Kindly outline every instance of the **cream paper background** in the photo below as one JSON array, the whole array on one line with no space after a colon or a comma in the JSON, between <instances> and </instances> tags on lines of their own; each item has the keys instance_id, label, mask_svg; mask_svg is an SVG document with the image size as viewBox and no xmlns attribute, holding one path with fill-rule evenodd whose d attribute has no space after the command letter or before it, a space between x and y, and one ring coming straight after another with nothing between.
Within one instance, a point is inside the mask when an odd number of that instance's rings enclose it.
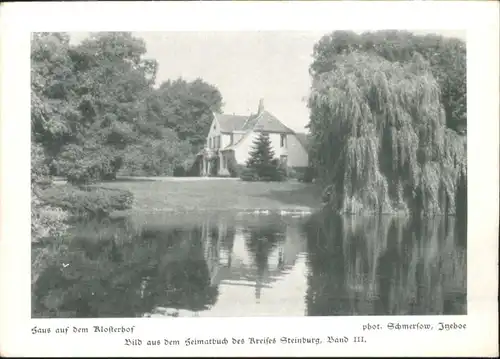
<instances>
[{"instance_id":1,"label":"cream paper background","mask_svg":"<svg viewBox=\"0 0 500 359\"><path fill-rule=\"evenodd\" d=\"M2 5L1 12L1 115L0 320L0 354L6 356L297 356L498 356L498 308L497 303L498 257L499 97L499 66L498 3L494 1L454 2L340 2L297 2L289 3L251 2L85 3L24 3ZM31 320L30 313L30 85L30 31L193 31L320 30L326 33L338 29L368 30L383 29L467 30L468 76L468 205L468 316L381 317L227 318L190 318L170 320L152 319L64 319ZM367 343L361 344L283 345L265 345L165 347L127 347L123 345L125 337L143 339L179 339L182 343L187 338L275 337L304 335L321 337L365 335ZM466 323L467 330L454 332L392 331L362 332L361 325L369 323L386 325L390 322L435 324L440 321ZM134 335L108 334L31 335L31 327L63 327L103 325L135 326Z\"/></svg>"}]
</instances>

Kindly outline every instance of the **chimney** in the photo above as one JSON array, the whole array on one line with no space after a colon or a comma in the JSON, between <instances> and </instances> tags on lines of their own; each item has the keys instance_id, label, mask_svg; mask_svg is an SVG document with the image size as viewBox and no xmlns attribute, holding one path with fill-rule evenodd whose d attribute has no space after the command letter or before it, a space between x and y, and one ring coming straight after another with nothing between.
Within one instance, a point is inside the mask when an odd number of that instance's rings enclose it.
<instances>
[{"instance_id":1,"label":"chimney","mask_svg":"<svg viewBox=\"0 0 500 359\"><path fill-rule=\"evenodd\" d=\"M257 115L260 115L264 110L264 99L261 98L259 102L258 111L257 110Z\"/></svg>"}]
</instances>

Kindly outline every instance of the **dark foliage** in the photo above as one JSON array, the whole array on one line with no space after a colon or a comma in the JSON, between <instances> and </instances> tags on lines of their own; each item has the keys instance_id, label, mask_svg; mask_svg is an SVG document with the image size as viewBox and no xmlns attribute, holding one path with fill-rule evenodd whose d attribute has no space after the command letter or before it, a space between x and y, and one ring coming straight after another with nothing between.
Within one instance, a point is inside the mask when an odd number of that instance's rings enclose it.
<instances>
[{"instance_id":1,"label":"dark foliage","mask_svg":"<svg viewBox=\"0 0 500 359\"><path fill-rule=\"evenodd\" d=\"M414 54L411 61L390 61L371 52L352 52L345 55L335 55L331 71L314 75L309 105L311 113L309 126L312 134L310 158L321 182L329 186L326 190L330 195L327 201L332 207L343 213L376 213L426 216L457 213L456 195L459 176L466 176L466 136L447 126L448 121L439 80L434 76L431 65L419 53Z\"/></svg>"},{"instance_id":2,"label":"dark foliage","mask_svg":"<svg viewBox=\"0 0 500 359\"><path fill-rule=\"evenodd\" d=\"M286 178L286 170L280 167L279 160L274 158L274 154L268 134L264 133L260 133L259 137L254 142L254 146L250 153L250 156L247 162L247 168L241 173L240 178L247 181L284 181Z\"/></svg>"},{"instance_id":3,"label":"dark foliage","mask_svg":"<svg viewBox=\"0 0 500 359\"><path fill-rule=\"evenodd\" d=\"M33 35L31 48L32 78L31 112L32 116L32 140L44 148L52 174L67 177L70 182L75 184L90 183L104 179L114 179L118 172L127 175L172 175L175 168L181 166L186 170L190 167L213 118L213 112L221 111L222 97L218 89L200 79L189 82L180 79L163 83L157 90L154 86L158 66L157 61L145 58L146 50L145 41L126 32L102 32L93 34L79 44L70 44L68 35L63 33L37 33Z\"/></svg>"},{"instance_id":4,"label":"dark foliage","mask_svg":"<svg viewBox=\"0 0 500 359\"><path fill-rule=\"evenodd\" d=\"M111 212L119 210L125 210L131 207L133 200L133 196L130 191L97 187L84 186L78 187L67 185L59 185L48 188L41 192L41 199L46 203L52 206L66 210L72 215L78 217L103 217L108 216Z\"/></svg>"},{"instance_id":5,"label":"dark foliage","mask_svg":"<svg viewBox=\"0 0 500 359\"><path fill-rule=\"evenodd\" d=\"M390 62L400 62L404 63L411 62L415 54L421 54L430 65L430 69L440 88L440 100L445 110L447 127L457 131L465 131L467 126L466 46L465 41L454 38L448 38L438 35L417 35L407 31L386 30L358 34L352 31L336 31L323 37L314 47L313 62L310 68L311 74L316 77L321 74L334 70L336 66L336 57L340 55L346 55L353 52L362 52L379 56Z\"/></svg>"},{"instance_id":6,"label":"dark foliage","mask_svg":"<svg viewBox=\"0 0 500 359\"><path fill-rule=\"evenodd\" d=\"M236 178L241 176L246 167L243 165L237 163L235 158L234 155L234 151L230 151L230 152L231 153L227 154L228 158L227 162L228 170L230 174L231 177L235 177Z\"/></svg>"}]
</instances>

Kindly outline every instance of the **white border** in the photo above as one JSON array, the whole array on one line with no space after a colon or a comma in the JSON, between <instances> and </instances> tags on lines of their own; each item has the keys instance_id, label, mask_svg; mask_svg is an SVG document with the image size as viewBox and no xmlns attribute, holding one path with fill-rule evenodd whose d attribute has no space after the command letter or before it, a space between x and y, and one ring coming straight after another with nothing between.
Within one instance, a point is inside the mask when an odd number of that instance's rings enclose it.
<instances>
[{"instance_id":1,"label":"white border","mask_svg":"<svg viewBox=\"0 0 500 359\"><path fill-rule=\"evenodd\" d=\"M498 259L498 196L499 72L498 2L337 2L250 2L88 3L29 3L3 4L1 14L1 160L0 335L0 351L1 355L32 356L269 356L490 356L498 355L497 267ZM189 31L214 30L227 31L306 30L365 29L466 29L468 45L468 171L469 175L468 274L468 315L464 317L446 317L447 321L467 323L467 331L434 334L381 332L361 333L360 326L365 323L386 323L390 321L436 323L441 317L381 317L283 318L178 319L165 322L154 320L62 320L36 321L30 319L30 201L29 180L30 86L29 37L31 31L101 31L105 30L150 31L184 30ZM29 329L35 325L69 326L79 324L135 325L136 337L141 339L201 337L211 335L231 337L299 335L365 335L370 343L363 345L324 345L228 346L133 348L122 346L123 337L116 335L32 336Z\"/></svg>"}]
</instances>

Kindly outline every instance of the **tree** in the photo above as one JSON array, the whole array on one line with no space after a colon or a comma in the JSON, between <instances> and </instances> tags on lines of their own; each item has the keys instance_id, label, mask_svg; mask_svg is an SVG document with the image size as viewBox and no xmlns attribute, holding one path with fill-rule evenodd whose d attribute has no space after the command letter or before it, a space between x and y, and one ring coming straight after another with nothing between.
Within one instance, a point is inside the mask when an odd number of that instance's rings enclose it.
<instances>
[{"instance_id":1,"label":"tree","mask_svg":"<svg viewBox=\"0 0 500 359\"><path fill-rule=\"evenodd\" d=\"M71 55L79 85L76 91L81 100L77 108L80 114L73 140L63 148L58 165L60 169L65 169L64 173L76 172L83 181L113 178L123 163L123 155L127 146L141 141L138 125L146 121L146 112L145 99L150 92L156 74L156 61L142 59L147 49L142 39L135 38L129 33L114 32L93 34L80 44L71 49Z\"/></svg>"},{"instance_id":2,"label":"tree","mask_svg":"<svg viewBox=\"0 0 500 359\"><path fill-rule=\"evenodd\" d=\"M366 32L360 35L350 31L336 31L322 37L314 47L313 62L310 68L311 75L315 77L333 70L336 66L337 56L351 53L356 51L375 54L391 62L411 62L416 53L420 54L430 63L430 70L437 81L440 89L440 98L445 111L447 127L460 132L464 131L467 125L466 94L466 45L463 40L452 38L447 38L437 35L416 35L407 31L384 31Z\"/></svg>"},{"instance_id":3,"label":"tree","mask_svg":"<svg viewBox=\"0 0 500 359\"><path fill-rule=\"evenodd\" d=\"M144 175L167 176L173 175L175 170L179 168L187 169L194 160L194 156L191 144L187 141L183 141L179 140L175 132L169 129L163 128L158 128L161 134L161 138L154 138L128 147L124 156L123 173L127 175Z\"/></svg>"},{"instance_id":4,"label":"tree","mask_svg":"<svg viewBox=\"0 0 500 359\"><path fill-rule=\"evenodd\" d=\"M427 63L419 54L415 54L411 62L390 62L379 56L356 52L345 55L338 55L334 67L331 71L314 77L309 104L311 115L310 127L313 141L312 158L322 180L328 184L326 201L338 211L344 213L391 213L398 212L424 215L456 213L455 198L459 178L466 175L466 144L465 137L446 127L445 111L441 102L439 85Z\"/></svg>"},{"instance_id":5,"label":"tree","mask_svg":"<svg viewBox=\"0 0 500 359\"><path fill-rule=\"evenodd\" d=\"M143 40L132 37L129 33L114 32L93 34L77 46L70 45L68 35L61 33L43 33L34 35L32 41L32 129L34 141L44 146L53 172L69 176L70 180L84 182L94 179L113 178L121 164L124 151L128 144L138 142L140 135L136 126L146 120L146 112L145 99L151 90L156 71L156 61L143 59L146 50Z\"/></svg>"},{"instance_id":6,"label":"tree","mask_svg":"<svg viewBox=\"0 0 500 359\"><path fill-rule=\"evenodd\" d=\"M78 121L77 100L74 95L74 90L77 84L69 51L69 37L63 33L34 33L31 42L31 125L32 141L40 144L48 156L47 161L59 152L60 148L71 136L72 124Z\"/></svg>"},{"instance_id":7,"label":"tree","mask_svg":"<svg viewBox=\"0 0 500 359\"><path fill-rule=\"evenodd\" d=\"M274 151L273 151L269 136L267 133L261 132L259 136L253 141L253 148L250 152L246 165L248 170L256 175L259 180L278 181L284 178L283 172L279 167L278 160L274 158Z\"/></svg>"},{"instance_id":8,"label":"tree","mask_svg":"<svg viewBox=\"0 0 500 359\"><path fill-rule=\"evenodd\" d=\"M66 176L73 183L83 183L114 178L120 170L127 174L156 175L171 175L175 167L187 169L205 140L206 133L213 119L213 113L221 110L222 96L216 87L199 79L189 82L180 79L163 83L157 90L154 86L158 64L155 60L145 58L146 50L145 41L126 32L102 32L93 34L77 45L70 44L68 35L63 33L36 33L32 40L32 139L43 147L51 174Z\"/></svg>"},{"instance_id":9,"label":"tree","mask_svg":"<svg viewBox=\"0 0 500 359\"><path fill-rule=\"evenodd\" d=\"M213 120L213 112L220 113L222 106L222 96L219 90L214 86L205 82L201 79L196 79L190 83L180 77L179 79L162 83L150 100L150 107L158 124L176 131L180 139L189 141L193 147L193 152L198 152L206 141L206 135Z\"/></svg>"}]
</instances>

